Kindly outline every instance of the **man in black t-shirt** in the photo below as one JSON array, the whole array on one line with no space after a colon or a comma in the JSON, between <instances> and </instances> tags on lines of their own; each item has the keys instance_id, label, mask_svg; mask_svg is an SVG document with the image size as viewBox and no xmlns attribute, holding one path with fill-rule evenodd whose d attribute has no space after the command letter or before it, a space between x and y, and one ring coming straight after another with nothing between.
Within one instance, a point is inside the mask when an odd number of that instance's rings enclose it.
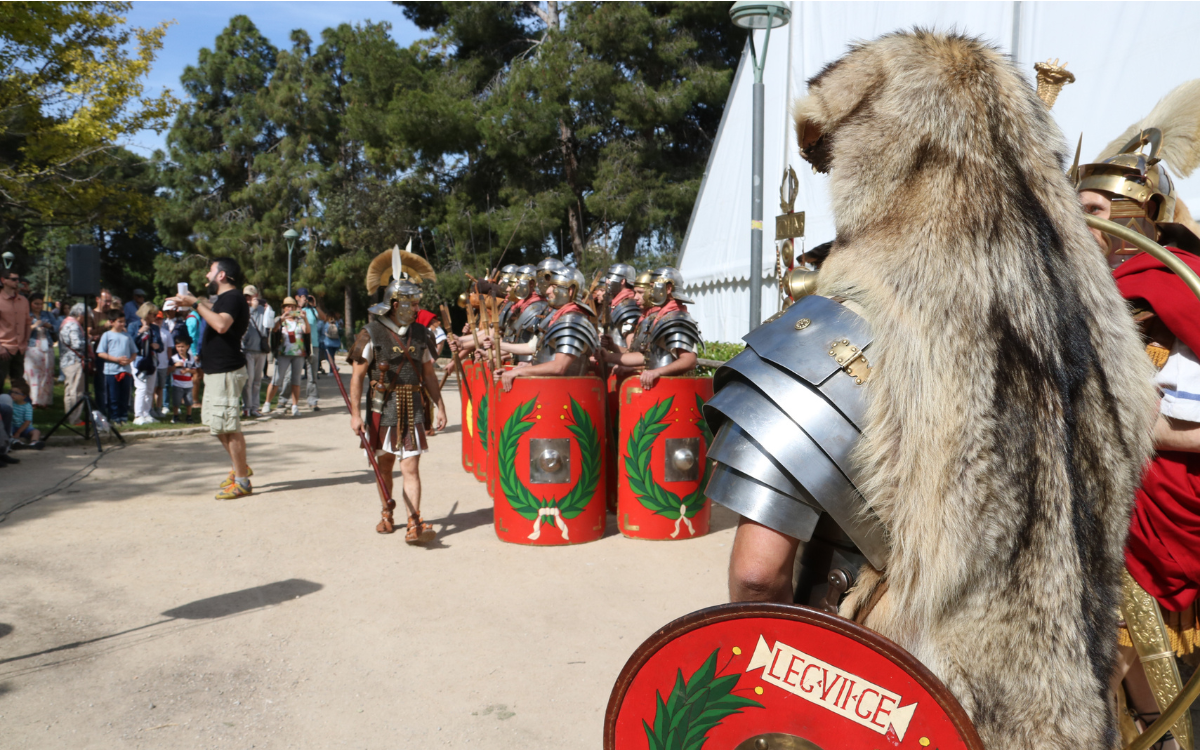
<instances>
[{"instance_id":1,"label":"man in black t-shirt","mask_svg":"<svg viewBox=\"0 0 1200 750\"><path fill-rule=\"evenodd\" d=\"M200 349L200 357L205 377L205 388L200 419L221 442L229 454L233 469L215 497L223 500L244 497L252 493L244 437L240 430L240 397L248 377L246 362L241 343L249 323L249 307L237 286L241 280L241 271L237 262L229 258L219 258L213 262L207 275L209 293L217 293L215 302L185 294L173 297L177 304L193 306L207 324Z\"/></svg>"}]
</instances>

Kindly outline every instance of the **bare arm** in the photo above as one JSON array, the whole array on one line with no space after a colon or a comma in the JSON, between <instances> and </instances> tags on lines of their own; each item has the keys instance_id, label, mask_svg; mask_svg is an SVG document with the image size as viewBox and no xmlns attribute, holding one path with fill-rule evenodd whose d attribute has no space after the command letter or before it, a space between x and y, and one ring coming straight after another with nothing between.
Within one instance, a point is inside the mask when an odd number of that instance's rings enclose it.
<instances>
[{"instance_id":1,"label":"bare arm","mask_svg":"<svg viewBox=\"0 0 1200 750\"><path fill-rule=\"evenodd\" d=\"M1161 451L1200 452L1200 423L1185 421L1164 416L1160 414L1155 425L1154 435L1155 449Z\"/></svg>"},{"instance_id":2,"label":"bare arm","mask_svg":"<svg viewBox=\"0 0 1200 750\"><path fill-rule=\"evenodd\" d=\"M535 353L532 343L520 343L500 342L499 346L502 352L507 353L521 355L531 355Z\"/></svg>"},{"instance_id":3,"label":"bare arm","mask_svg":"<svg viewBox=\"0 0 1200 750\"><path fill-rule=\"evenodd\" d=\"M178 304L193 307L206 322L210 328L214 329L219 334L223 334L229 330L233 323L233 317L228 313L217 313L213 311L211 303L205 298L197 298L190 295L178 295L173 298Z\"/></svg>"},{"instance_id":4,"label":"bare arm","mask_svg":"<svg viewBox=\"0 0 1200 750\"><path fill-rule=\"evenodd\" d=\"M423 381L431 397L435 401L437 408L437 413L434 424L434 431L439 432L446 427L447 417L447 411L441 393L433 362L431 359L423 363Z\"/></svg>"},{"instance_id":5,"label":"bare arm","mask_svg":"<svg viewBox=\"0 0 1200 750\"><path fill-rule=\"evenodd\" d=\"M744 602L748 601L790 603L793 599L792 578L795 556L800 541L743 517L740 521L735 537L731 554L729 572L729 590L731 602Z\"/></svg>"},{"instance_id":6,"label":"bare arm","mask_svg":"<svg viewBox=\"0 0 1200 750\"><path fill-rule=\"evenodd\" d=\"M353 363L350 384L349 410L351 418L351 429L357 434L361 432L363 426L359 406L363 393L363 384L368 374L368 363Z\"/></svg>"},{"instance_id":7,"label":"bare arm","mask_svg":"<svg viewBox=\"0 0 1200 750\"><path fill-rule=\"evenodd\" d=\"M565 374L575 360L575 356L563 353L556 353L553 360L544 363L517 368L496 373L496 377L500 381L502 389L506 392L511 390L513 380L517 377L540 376L561 376Z\"/></svg>"}]
</instances>

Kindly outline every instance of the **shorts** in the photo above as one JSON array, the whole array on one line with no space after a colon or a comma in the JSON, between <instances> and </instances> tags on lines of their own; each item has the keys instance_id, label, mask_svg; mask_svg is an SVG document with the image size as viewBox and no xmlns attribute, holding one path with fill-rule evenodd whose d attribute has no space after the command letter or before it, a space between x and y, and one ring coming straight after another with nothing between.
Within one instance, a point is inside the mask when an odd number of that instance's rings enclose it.
<instances>
[{"instance_id":1,"label":"shorts","mask_svg":"<svg viewBox=\"0 0 1200 750\"><path fill-rule=\"evenodd\" d=\"M17 438L32 439L35 429L31 424L22 431L14 436Z\"/></svg>"},{"instance_id":2,"label":"shorts","mask_svg":"<svg viewBox=\"0 0 1200 750\"><path fill-rule=\"evenodd\" d=\"M183 386L172 384L170 392L170 403L173 410L179 408L181 405L189 407L193 406L193 388L191 385Z\"/></svg>"},{"instance_id":3,"label":"shorts","mask_svg":"<svg viewBox=\"0 0 1200 750\"><path fill-rule=\"evenodd\" d=\"M249 374L244 366L234 371L207 375L204 379L205 387L201 413L201 422L209 428L211 434L216 435L240 432L240 399Z\"/></svg>"}]
</instances>

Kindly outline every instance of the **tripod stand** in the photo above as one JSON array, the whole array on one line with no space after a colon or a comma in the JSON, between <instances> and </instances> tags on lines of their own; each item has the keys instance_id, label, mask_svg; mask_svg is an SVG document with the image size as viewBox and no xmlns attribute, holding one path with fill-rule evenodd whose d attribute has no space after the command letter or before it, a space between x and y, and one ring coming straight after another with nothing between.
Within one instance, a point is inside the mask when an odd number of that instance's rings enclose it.
<instances>
[{"instance_id":1,"label":"tripod stand","mask_svg":"<svg viewBox=\"0 0 1200 750\"><path fill-rule=\"evenodd\" d=\"M47 441L61 426L86 439L94 438L98 453L103 452L100 436L100 431L96 428L93 415L93 401L88 388L93 385L95 378L87 374L88 364L91 360L91 353L87 335L87 319L95 312L85 304L87 297L83 297L85 310L84 321L78 322L84 333L84 345L81 360L81 365L83 369L84 387L82 395L78 400L48 432L42 440ZM81 408L82 433L70 422L71 415ZM110 424L109 428L121 443L126 443L115 426ZM65 346L60 337L60 347Z\"/></svg>"}]
</instances>

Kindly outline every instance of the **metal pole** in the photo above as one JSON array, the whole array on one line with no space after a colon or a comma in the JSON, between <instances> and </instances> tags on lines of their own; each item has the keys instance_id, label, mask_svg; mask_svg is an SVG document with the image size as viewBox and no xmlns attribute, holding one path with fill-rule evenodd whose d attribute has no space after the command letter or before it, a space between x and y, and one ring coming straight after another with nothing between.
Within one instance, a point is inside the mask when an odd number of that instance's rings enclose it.
<instances>
[{"instance_id":1,"label":"metal pole","mask_svg":"<svg viewBox=\"0 0 1200 750\"><path fill-rule=\"evenodd\" d=\"M756 78L753 88L752 194L750 294L749 329L753 330L761 324L763 216L764 89L760 74Z\"/></svg>"},{"instance_id":2,"label":"metal pole","mask_svg":"<svg viewBox=\"0 0 1200 750\"><path fill-rule=\"evenodd\" d=\"M293 241L288 241L288 265L287 288L287 295L288 297L292 296L292 251L294 243Z\"/></svg>"}]
</instances>

